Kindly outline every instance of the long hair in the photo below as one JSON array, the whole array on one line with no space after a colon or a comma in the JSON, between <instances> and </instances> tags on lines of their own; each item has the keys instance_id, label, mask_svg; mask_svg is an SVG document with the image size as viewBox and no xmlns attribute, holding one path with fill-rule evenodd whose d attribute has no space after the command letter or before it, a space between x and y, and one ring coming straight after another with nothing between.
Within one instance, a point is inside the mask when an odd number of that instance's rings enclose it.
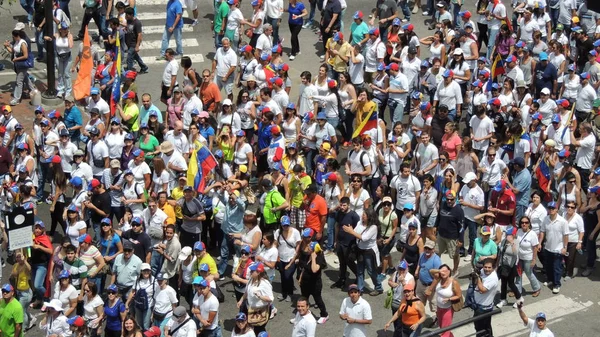
<instances>
[{"instance_id":1,"label":"long hair","mask_svg":"<svg viewBox=\"0 0 600 337\"><path fill-rule=\"evenodd\" d=\"M135 321L135 316L131 314L127 314L127 315L123 321L123 325L122 330L124 332L124 336L128 337L131 336L136 336L138 332L140 333L142 332L140 327L136 320ZM125 322L127 321L129 320L133 321L134 325L134 327L132 331L131 332L127 332L125 329Z\"/></svg>"},{"instance_id":2,"label":"long hair","mask_svg":"<svg viewBox=\"0 0 600 337\"><path fill-rule=\"evenodd\" d=\"M67 179L61 164L53 164L52 166L53 176L53 180L56 186L60 187L63 191L66 189L67 185Z\"/></svg>"},{"instance_id":3,"label":"long hair","mask_svg":"<svg viewBox=\"0 0 600 337\"><path fill-rule=\"evenodd\" d=\"M379 222L378 221L378 217L375 211L372 207L370 207L366 209L365 208L364 212L367 218L367 220L366 224L362 224L366 226L368 225L369 227L375 225L376 227Z\"/></svg>"}]
</instances>

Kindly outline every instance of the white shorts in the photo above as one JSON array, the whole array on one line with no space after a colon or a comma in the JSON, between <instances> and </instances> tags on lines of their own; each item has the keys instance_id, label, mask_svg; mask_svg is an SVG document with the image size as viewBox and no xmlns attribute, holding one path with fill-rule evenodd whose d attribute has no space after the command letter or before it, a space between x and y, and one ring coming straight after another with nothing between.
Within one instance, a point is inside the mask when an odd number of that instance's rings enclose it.
<instances>
[{"instance_id":1,"label":"white shorts","mask_svg":"<svg viewBox=\"0 0 600 337\"><path fill-rule=\"evenodd\" d=\"M195 10L197 10L197 4L196 0L180 0L184 9Z\"/></svg>"}]
</instances>

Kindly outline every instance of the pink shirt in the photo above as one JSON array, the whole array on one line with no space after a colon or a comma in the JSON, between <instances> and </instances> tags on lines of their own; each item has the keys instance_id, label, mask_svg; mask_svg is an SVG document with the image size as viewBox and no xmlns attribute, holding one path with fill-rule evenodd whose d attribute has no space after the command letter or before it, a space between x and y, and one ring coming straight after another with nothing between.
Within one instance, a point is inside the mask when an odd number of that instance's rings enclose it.
<instances>
[{"instance_id":1,"label":"pink shirt","mask_svg":"<svg viewBox=\"0 0 600 337\"><path fill-rule=\"evenodd\" d=\"M182 114L183 108L187 101L186 99L182 97L179 102L179 104L176 104L172 103L173 98L168 98L167 102L168 123L170 128L174 128L176 120L177 121L181 121L182 119Z\"/></svg>"},{"instance_id":2,"label":"pink shirt","mask_svg":"<svg viewBox=\"0 0 600 337\"><path fill-rule=\"evenodd\" d=\"M457 147L462 144L462 141L460 137L455 133L453 133L450 137L445 133L442 138L442 150L448 153L449 157L449 160L452 161L456 159L457 155Z\"/></svg>"}]
</instances>

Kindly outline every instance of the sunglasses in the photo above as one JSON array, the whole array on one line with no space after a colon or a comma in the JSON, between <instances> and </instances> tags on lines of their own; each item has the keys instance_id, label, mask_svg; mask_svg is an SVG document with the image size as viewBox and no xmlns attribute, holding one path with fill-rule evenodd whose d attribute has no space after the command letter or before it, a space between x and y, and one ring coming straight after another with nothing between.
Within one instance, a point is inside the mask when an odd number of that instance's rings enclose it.
<instances>
[{"instance_id":1,"label":"sunglasses","mask_svg":"<svg viewBox=\"0 0 600 337\"><path fill-rule=\"evenodd\" d=\"M243 251L242 253L241 251L241 255L250 255L250 253L248 252Z\"/></svg>"},{"instance_id":2,"label":"sunglasses","mask_svg":"<svg viewBox=\"0 0 600 337\"><path fill-rule=\"evenodd\" d=\"M497 155L495 154L489 154L486 156L490 157L494 157Z\"/></svg>"},{"instance_id":3,"label":"sunglasses","mask_svg":"<svg viewBox=\"0 0 600 337\"><path fill-rule=\"evenodd\" d=\"M131 253L134 251L131 249L125 249L124 252L127 253Z\"/></svg>"},{"instance_id":4,"label":"sunglasses","mask_svg":"<svg viewBox=\"0 0 600 337\"><path fill-rule=\"evenodd\" d=\"M105 223L101 225L103 226L101 227L109 227L112 225L110 224Z\"/></svg>"},{"instance_id":5,"label":"sunglasses","mask_svg":"<svg viewBox=\"0 0 600 337\"><path fill-rule=\"evenodd\" d=\"M448 159L445 158L439 158L439 161L444 162Z\"/></svg>"},{"instance_id":6,"label":"sunglasses","mask_svg":"<svg viewBox=\"0 0 600 337\"><path fill-rule=\"evenodd\" d=\"M577 182L575 181L569 181L569 183L574 184Z\"/></svg>"},{"instance_id":7,"label":"sunglasses","mask_svg":"<svg viewBox=\"0 0 600 337\"><path fill-rule=\"evenodd\" d=\"M3 290L2 291L3 294L9 293L9 291Z\"/></svg>"},{"instance_id":8,"label":"sunglasses","mask_svg":"<svg viewBox=\"0 0 600 337\"><path fill-rule=\"evenodd\" d=\"M446 200L449 202L452 202L456 199L454 198L447 198Z\"/></svg>"},{"instance_id":9,"label":"sunglasses","mask_svg":"<svg viewBox=\"0 0 600 337\"><path fill-rule=\"evenodd\" d=\"M142 225L137 223L136 223L132 223L131 226L134 227L138 227Z\"/></svg>"},{"instance_id":10,"label":"sunglasses","mask_svg":"<svg viewBox=\"0 0 600 337\"><path fill-rule=\"evenodd\" d=\"M520 224L528 224L531 222L527 221L521 221Z\"/></svg>"},{"instance_id":11,"label":"sunglasses","mask_svg":"<svg viewBox=\"0 0 600 337\"><path fill-rule=\"evenodd\" d=\"M390 207L391 205L391 203L390 202L386 202L382 204L384 208L385 207Z\"/></svg>"},{"instance_id":12,"label":"sunglasses","mask_svg":"<svg viewBox=\"0 0 600 337\"><path fill-rule=\"evenodd\" d=\"M363 180L352 180L352 182L359 183L363 182L361 181Z\"/></svg>"},{"instance_id":13,"label":"sunglasses","mask_svg":"<svg viewBox=\"0 0 600 337\"><path fill-rule=\"evenodd\" d=\"M412 290L404 290L403 293L408 293L412 292Z\"/></svg>"},{"instance_id":14,"label":"sunglasses","mask_svg":"<svg viewBox=\"0 0 600 337\"><path fill-rule=\"evenodd\" d=\"M574 209L577 207L573 206L566 206L567 209Z\"/></svg>"},{"instance_id":15,"label":"sunglasses","mask_svg":"<svg viewBox=\"0 0 600 337\"><path fill-rule=\"evenodd\" d=\"M110 291L106 293L108 293L108 295L116 295L116 292L112 291Z\"/></svg>"}]
</instances>

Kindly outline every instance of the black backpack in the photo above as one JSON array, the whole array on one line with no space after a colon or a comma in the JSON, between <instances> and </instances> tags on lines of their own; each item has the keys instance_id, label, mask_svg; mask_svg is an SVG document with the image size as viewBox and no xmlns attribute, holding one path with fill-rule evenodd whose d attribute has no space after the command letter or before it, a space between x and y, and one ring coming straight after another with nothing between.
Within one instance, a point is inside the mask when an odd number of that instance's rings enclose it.
<instances>
[{"instance_id":1,"label":"black backpack","mask_svg":"<svg viewBox=\"0 0 600 337\"><path fill-rule=\"evenodd\" d=\"M149 307L149 299L148 294L146 290L147 289L154 286L156 282L154 278L148 287L139 289L135 292L134 299L134 305L136 309L143 310L147 310Z\"/></svg>"}]
</instances>

